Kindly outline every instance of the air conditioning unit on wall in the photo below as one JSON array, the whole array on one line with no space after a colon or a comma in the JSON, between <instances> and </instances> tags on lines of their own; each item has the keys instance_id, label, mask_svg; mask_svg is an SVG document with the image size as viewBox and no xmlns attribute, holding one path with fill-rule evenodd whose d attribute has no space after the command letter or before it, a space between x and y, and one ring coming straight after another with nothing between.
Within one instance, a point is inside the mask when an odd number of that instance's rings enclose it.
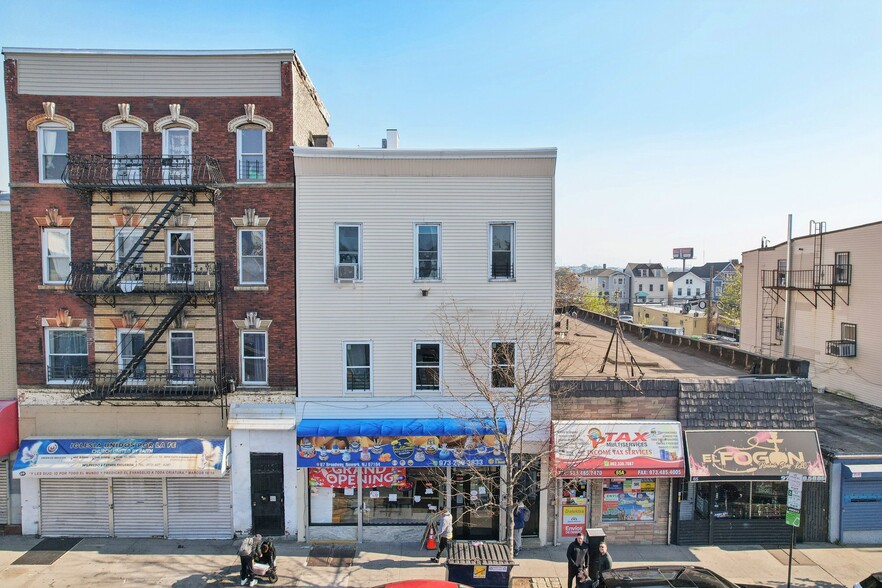
<instances>
[{"instance_id":1,"label":"air conditioning unit on wall","mask_svg":"<svg viewBox=\"0 0 882 588\"><path fill-rule=\"evenodd\" d=\"M335 271L335 278L337 282L353 282L359 278L358 264L337 264Z\"/></svg>"}]
</instances>

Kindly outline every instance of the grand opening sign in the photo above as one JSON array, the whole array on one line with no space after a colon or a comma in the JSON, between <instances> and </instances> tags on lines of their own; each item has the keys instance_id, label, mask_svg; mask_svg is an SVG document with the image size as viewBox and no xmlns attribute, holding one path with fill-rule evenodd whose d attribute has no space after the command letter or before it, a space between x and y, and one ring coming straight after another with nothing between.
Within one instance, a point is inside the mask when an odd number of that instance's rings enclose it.
<instances>
[{"instance_id":1,"label":"grand opening sign","mask_svg":"<svg viewBox=\"0 0 882 588\"><path fill-rule=\"evenodd\" d=\"M372 468L368 467L364 468L349 467L345 468L334 467L332 468L309 468L308 480L310 486L315 486L333 488L356 488L358 484L358 471L362 471L362 488L398 487L406 483L406 468Z\"/></svg>"},{"instance_id":2,"label":"grand opening sign","mask_svg":"<svg viewBox=\"0 0 882 588\"><path fill-rule=\"evenodd\" d=\"M553 421L554 467L556 474L571 477L606 478L611 477L681 477L685 475L685 461L679 421Z\"/></svg>"}]
</instances>

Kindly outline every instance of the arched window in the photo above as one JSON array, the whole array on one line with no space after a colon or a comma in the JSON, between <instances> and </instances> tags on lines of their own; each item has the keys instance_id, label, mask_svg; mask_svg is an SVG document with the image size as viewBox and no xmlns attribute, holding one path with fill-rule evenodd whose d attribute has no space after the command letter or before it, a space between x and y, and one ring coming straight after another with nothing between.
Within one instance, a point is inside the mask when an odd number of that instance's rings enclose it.
<instances>
[{"instance_id":1,"label":"arched window","mask_svg":"<svg viewBox=\"0 0 882 588\"><path fill-rule=\"evenodd\" d=\"M47 183L62 183L62 175L68 161L68 128L60 123L48 122L41 124L37 127L39 162L39 174L40 182Z\"/></svg>"},{"instance_id":2,"label":"arched window","mask_svg":"<svg viewBox=\"0 0 882 588\"><path fill-rule=\"evenodd\" d=\"M237 180L241 183L262 183L266 181L266 133L273 130L273 123L264 117L255 114L255 104L244 104L245 115L235 118L228 123L228 131L237 133Z\"/></svg>"}]
</instances>

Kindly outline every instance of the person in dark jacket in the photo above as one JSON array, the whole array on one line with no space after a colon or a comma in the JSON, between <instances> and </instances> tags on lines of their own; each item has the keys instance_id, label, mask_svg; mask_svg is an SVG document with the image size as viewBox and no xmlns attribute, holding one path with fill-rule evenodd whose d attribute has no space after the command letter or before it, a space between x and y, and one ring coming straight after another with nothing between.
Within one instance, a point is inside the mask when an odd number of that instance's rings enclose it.
<instances>
[{"instance_id":1,"label":"person in dark jacket","mask_svg":"<svg viewBox=\"0 0 882 588\"><path fill-rule=\"evenodd\" d=\"M605 542L599 544L597 553L594 556L589 567L592 574L590 578L594 581L594 586L599 586L602 573L612 569L613 565L613 561L608 552L608 547Z\"/></svg>"},{"instance_id":2,"label":"person in dark jacket","mask_svg":"<svg viewBox=\"0 0 882 588\"><path fill-rule=\"evenodd\" d=\"M588 564L588 544L584 541L584 533L580 533L567 549L568 575L568 588L573 588L573 584L580 570L587 568Z\"/></svg>"}]
</instances>

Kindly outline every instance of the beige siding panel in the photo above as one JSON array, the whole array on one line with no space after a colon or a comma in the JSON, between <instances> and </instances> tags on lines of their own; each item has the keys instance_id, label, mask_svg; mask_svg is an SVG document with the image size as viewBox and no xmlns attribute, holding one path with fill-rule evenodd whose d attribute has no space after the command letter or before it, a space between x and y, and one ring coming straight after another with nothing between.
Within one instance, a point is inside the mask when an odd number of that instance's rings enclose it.
<instances>
[{"instance_id":1,"label":"beige siding panel","mask_svg":"<svg viewBox=\"0 0 882 588\"><path fill-rule=\"evenodd\" d=\"M297 173L307 176L352 176L359 177L382 176L451 177L552 177L555 169L555 158L494 158L430 159L410 158L394 159L385 157L381 159L361 158L319 158L303 157L296 160Z\"/></svg>"},{"instance_id":2,"label":"beige siding panel","mask_svg":"<svg viewBox=\"0 0 882 588\"><path fill-rule=\"evenodd\" d=\"M492 329L497 312L522 304L551 323L553 261L553 180L549 178L462 178L299 177L297 186L298 316L300 338L311 342L299 348L301 396L343 396L342 342L370 339L373 343L374 396L410 396L412 387L412 342L439 339L433 317L441 305L453 301L474 313L476 328ZM364 282L356 284L336 284L333 279L335 248L335 223L362 223ZM516 282L488 282L488 223L492 221L516 222ZM442 282L414 282L414 223L441 223ZM457 369L451 353L443 354L444 382L459 394L472 387L466 373ZM428 297L420 295L423 288L431 289Z\"/></svg>"},{"instance_id":3,"label":"beige siding panel","mask_svg":"<svg viewBox=\"0 0 882 588\"><path fill-rule=\"evenodd\" d=\"M20 94L71 96L281 96L280 55L204 56L108 55L73 54L13 54L18 63L18 86Z\"/></svg>"},{"instance_id":4,"label":"beige siding panel","mask_svg":"<svg viewBox=\"0 0 882 588\"><path fill-rule=\"evenodd\" d=\"M0 330L4 333L15 333L15 318L13 301L13 286L11 220L8 203L2 203L0 210L0 300L5 301L0 307ZM14 336L0 338L0 400L16 399L16 348Z\"/></svg>"}]
</instances>

